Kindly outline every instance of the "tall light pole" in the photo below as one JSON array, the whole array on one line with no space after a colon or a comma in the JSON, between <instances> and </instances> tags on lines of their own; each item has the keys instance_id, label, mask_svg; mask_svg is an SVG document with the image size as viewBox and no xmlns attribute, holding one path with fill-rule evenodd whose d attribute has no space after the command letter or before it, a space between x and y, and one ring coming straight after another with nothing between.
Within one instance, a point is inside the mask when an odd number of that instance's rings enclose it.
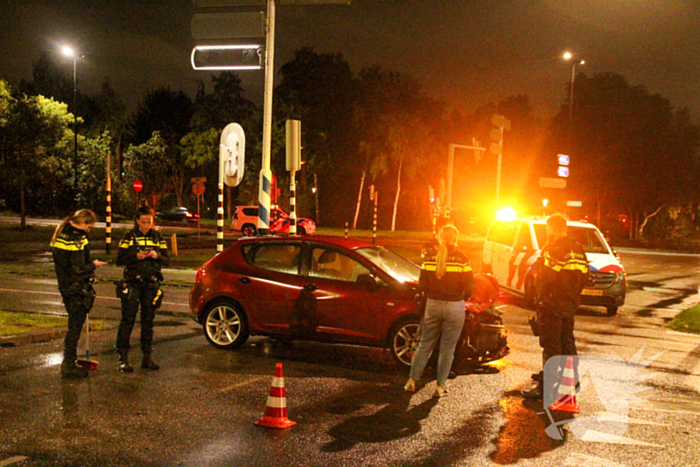
<instances>
[{"instance_id":1,"label":"tall light pole","mask_svg":"<svg viewBox=\"0 0 700 467\"><path fill-rule=\"evenodd\" d=\"M73 126L74 132L74 194L77 200L78 186L78 160L77 125L77 55L71 47L65 46L62 49L63 55L73 58L73 106L74 122Z\"/></svg>"},{"instance_id":2,"label":"tall light pole","mask_svg":"<svg viewBox=\"0 0 700 467\"><path fill-rule=\"evenodd\" d=\"M563 55L564 60L572 60L572 70L570 91L569 108L569 125L571 128L572 116L573 115L574 89L575 75L576 65L584 65L586 61L582 60L573 60L573 54L569 52L565 52Z\"/></svg>"}]
</instances>

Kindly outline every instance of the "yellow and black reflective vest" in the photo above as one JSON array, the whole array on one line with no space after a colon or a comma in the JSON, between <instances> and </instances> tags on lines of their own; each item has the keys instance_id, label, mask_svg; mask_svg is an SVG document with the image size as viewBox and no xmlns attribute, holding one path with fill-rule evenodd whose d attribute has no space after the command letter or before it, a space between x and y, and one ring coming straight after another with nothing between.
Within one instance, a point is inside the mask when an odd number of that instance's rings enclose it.
<instances>
[{"instance_id":1,"label":"yellow and black reflective vest","mask_svg":"<svg viewBox=\"0 0 700 467\"><path fill-rule=\"evenodd\" d=\"M50 244L58 282L59 290L65 292L68 288L77 283L88 282L93 278L96 267L92 261L90 255L89 244L86 231L75 228L68 222L57 239Z\"/></svg>"},{"instance_id":2,"label":"yellow and black reflective vest","mask_svg":"<svg viewBox=\"0 0 700 467\"><path fill-rule=\"evenodd\" d=\"M584 287L589 271L588 261L582 246L571 238L565 236L557 239L543 248L541 256L538 260L537 268L539 277L537 282L540 301L548 308L568 316L573 316L580 303L580 294Z\"/></svg>"},{"instance_id":3,"label":"yellow and black reflective vest","mask_svg":"<svg viewBox=\"0 0 700 467\"><path fill-rule=\"evenodd\" d=\"M166 242L162 238L160 232L151 229L145 234L138 229L127 232L121 240L118 247L118 254L116 262L117 266L125 266L124 277L127 281L132 282L159 280L164 280L161 271L161 267L167 267L170 263ZM155 250L158 254L158 259L148 257L140 261L137 256L138 252L146 250Z\"/></svg>"},{"instance_id":4,"label":"yellow and black reflective vest","mask_svg":"<svg viewBox=\"0 0 700 467\"><path fill-rule=\"evenodd\" d=\"M436 274L437 268L437 254L426 257L421 267L420 282L419 288L427 294L427 298L435 300L448 301L459 301L469 299L474 291L475 283L472 270L467 256L461 252L454 246L450 245L448 248L448 256L446 266L446 272L441 279L438 279Z\"/></svg>"}]
</instances>

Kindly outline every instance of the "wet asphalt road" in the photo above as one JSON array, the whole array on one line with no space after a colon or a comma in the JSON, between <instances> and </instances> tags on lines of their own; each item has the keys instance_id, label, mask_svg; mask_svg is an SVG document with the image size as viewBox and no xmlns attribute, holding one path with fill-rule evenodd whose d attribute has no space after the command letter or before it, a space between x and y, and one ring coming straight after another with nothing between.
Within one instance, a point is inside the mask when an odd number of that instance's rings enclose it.
<instances>
[{"instance_id":1,"label":"wet asphalt road","mask_svg":"<svg viewBox=\"0 0 700 467\"><path fill-rule=\"evenodd\" d=\"M414 396L401 391L406 375L395 367L386 350L299 342L289 348L265 338L253 338L239 351L220 351L207 344L198 325L177 312L188 292L183 285L168 289L169 314L157 317L155 355L163 368L156 372L137 369L132 375L116 372L117 358L112 349L118 306L107 298L111 291L105 283L104 296L94 313L108 329L91 334L91 350L100 363L97 371L81 382L60 379L61 341L0 349L0 466L269 466L355 466L512 465L555 466L700 466L700 368L700 337L668 333L661 325L682 309L696 302L700 275L697 257L622 255L631 278L628 302L617 317L606 318L601 309L582 309L576 320L580 354L608 354L630 359L641 349L644 358L656 357L644 370L649 378L640 385L624 421L615 420L584 433L568 425L561 441L544 434L551 422L538 404L523 400L517 391L529 384L529 375L541 365L539 348L527 325L528 312L506 296L503 308L512 354L485 370L459 375L450 382L450 396L439 401L431 398L435 382L428 373ZM264 411L276 362L283 362L289 415L298 425L284 431L254 426ZM52 278L2 269L2 287L50 290ZM612 410L603 397L584 389L577 400L583 411L576 418ZM140 363L137 328L132 339L134 362ZM0 302L17 301L18 292L0 293ZM51 295L20 294L51 305Z\"/></svg>"}]
</instances>

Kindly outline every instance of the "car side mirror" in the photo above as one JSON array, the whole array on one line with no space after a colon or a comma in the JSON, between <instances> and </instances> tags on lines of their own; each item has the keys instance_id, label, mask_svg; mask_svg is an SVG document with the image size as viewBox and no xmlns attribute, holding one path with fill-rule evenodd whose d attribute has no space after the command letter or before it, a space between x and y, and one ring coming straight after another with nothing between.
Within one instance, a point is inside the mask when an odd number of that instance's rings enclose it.
<instances>
[{"instance_id":1,"label":"car side mirror","mask_svg":"<svg viewBox=\"0 0 700 467\"><path fill-rule=\"evenodd\" d=\"M359 274L356 280L356 283L361 286L372 292L376 291L380 286L379 279L374 276L370 274Z\"/></svg>"}]
</instances>

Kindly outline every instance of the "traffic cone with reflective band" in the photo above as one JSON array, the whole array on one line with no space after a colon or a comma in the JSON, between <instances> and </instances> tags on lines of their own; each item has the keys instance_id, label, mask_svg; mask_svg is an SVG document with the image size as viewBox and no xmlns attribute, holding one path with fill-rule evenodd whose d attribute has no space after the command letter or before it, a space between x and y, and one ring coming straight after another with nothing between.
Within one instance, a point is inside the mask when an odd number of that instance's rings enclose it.
<instances>
[{"instance_id":1,"label":"traffic cone with reflective band","mask_svg":"<svg viewBox=\"0 0 700 467\"><path fill-rule=\"evenodd\" d=\"M566 364L558 389L557 401L550 405L549 410L573 413L579 413L581 410L576 401L576 394L574 368L574 362L573 357L569 356L567 358Z\"/></svg>"},{"instance_id":2,"label":"traffic cone with reflective band","mask_svg":"<svg viewBox=\"0 0 700 467\"><path fill-rule=\"evenodd\" d=\"M287 418L286 393L284 385L284 380L282 367L282 363L277 363L269 394L267 401L266 411L262 418L255 423L256 425L274 428L287 428L295 425L297 423Z\"/></svg>"}]
</instances>

